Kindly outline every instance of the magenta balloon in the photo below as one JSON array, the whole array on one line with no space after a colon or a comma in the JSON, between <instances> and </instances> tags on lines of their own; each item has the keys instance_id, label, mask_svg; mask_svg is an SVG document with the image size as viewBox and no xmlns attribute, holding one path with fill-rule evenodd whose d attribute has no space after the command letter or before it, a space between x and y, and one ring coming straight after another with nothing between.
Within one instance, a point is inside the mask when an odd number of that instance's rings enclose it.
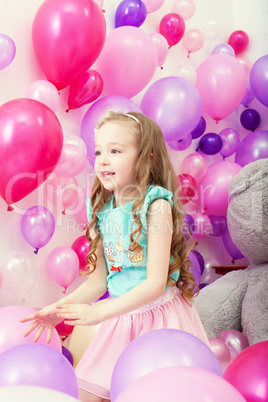
<instances>
[{"instance_id":1,"label":"magenta balloon","mask_svg":"<svg viewBox=\"0 0 268 402\"><path fill-rule=\"evenodd\" d=\"M249 134L239 143L236 153L235 158L235 162L243 167L248 164L257 160L262 159L268 158L268 130L257 130Z\"/></svg>"},{"instance_id":2,"label":"magenta balloon","mask_svg":"<svg viewBox=\"0 0 268 402\"><path fill-rule=\"evenodd\" d=\"M82 121L81 130L81 136L85 143L87 147L87 153L88 159L92 166L94 165L95 157L95 144L94 131L100 118L108 113L109 109L117 112L126 113L132 111L137 112L141 112L141 108L131 100L125 97L121 96L113 96L108 96L98 100L92 104L86 112Z\"/></svg>"},{"instance_id":3,"label":"magenta balloon","mask_svg":"<svg viewBox=\"0 0 268 402\"><path fill-rule=\"evenodd\" d=\"M258 59L253 65L250 72L250 83L252 91L255 97L263 104L268 107L268 55L265 55Z\"/></svg>"},{"instance_id":4,"label":"magenta balloon","mask_svg":"<svg viewBox=\"0 0 268 402\"><path fill-rule=\"evenodd\" d=\"M77 77L88 69L95 61L98 57L104 45L106 30L106 23L102 11L95 1L91 0L47 0L42 3L37 12L33 21L32 32L33 45L36 56L41 67L46 77L50 81L56 86L58 90L65 88Z\"/></svg>"},{"instance_id":5,"label":"magenta balloon","mask_svg":"<svg viewBox=\"0 0 268 402\"><path fill-rule=\"evenodd\" d=\"M45 181L52 172L56 166L60 157L63 143L63 132L59 120L50 108L39 102L31 99L15 99L0 106L0 159L3 167L0 177L0 194L5 201L9 204L19 201L34 190Z\"/></svg>"},{"instance_id":6,"label":"magenta balloon","mask_svg":"<svg viewBox=\"0 0 268 402\"><path fill-rule=\"evenodd\" d=\"M222 372L219 363L210 348L198 338L184 331L173 329L160 329L148 332L138 337L127 346L118 359L113 371L111 383L111 400L115 400L124 389L136 380L146 374L158 369L175 366L196 367L221 376Z\"/></svg>"},{"instance_id":7,"label":"magenta balloon","mask_svg":"<svg viewBox=\"0 0 268 402\"><path fill-rule=\"evenodd\" d=\"M217 45L213 50L211 54L213 55L216 54L224 54L229 55L233 57L235 57L235 52L233 48L229 44L225 43L220 43L222 44Z\"/></svg>"},{"instance_id":8,"label":"magenta balloon","mask_svg":"<svg viewBox=\"0 0 268 402\"><path fill-rule=\"evenodd\" d=\"M132 26L123 26L111 31L106 37L105 44L96 64L96 69L102 76L104 83L104 94L111 95L119 95L131 98L142 90L150 81L154 75L157 64L157 54L155 46L149 34L139 28Z\"/></svg>"},{"instance_id":9,"label":"magenta balloon","mask_svg":"<svg viewBox=\"0 0 268 402\"><path fill-rule=\"evenodd\" d=\"M228 44L234 49L236 55L242 52L247 49L249 41L249 39L247 33L241 30L236 30L238 31L234 31L230 36L228 40Z\"/></svg>"},{"instance_id":10,"label":"magenta balloon","mask_svg":"<svg viewBox=\"0 0 268 402\"><path fill-rule=\"evenodd\" d=\"M88 70L76 78L76 80L72 81L70 85L69 90L68 105L70 109L78 108L86 104L94 101L101 95L103 88L103 81L101 75L97 71L93 70Z\"/></svg>"},{"instance_id":11,"label":"magenta balloon","mask_svg":"<svg viewBox=\"0 0 268 402\"><path fill-rule=\"evenodd\" d=\"M207 214L199 212L197 212L193 214L192 215L195 223L194 230L192 235L193 239L197 242L201 241L210 235L212 228L212 226L209 218Z\"/></svg>"},{"instance_id":12,"label":"magenta balloon","mask_svg":"<svg viewBox=\"0 0 268 402\"><path fill-rule=\"evenodd\" d=\"M133 26L138 27L142 25L146 18L147 12L146 7L143 1L139 0L122 0L119 4L116 10L115 19L115 27L117 28L121 26Z\"/></svg>"},{"instance_id":13,"label":"magenta balloon","mask_svg":"<svg viewBox=\"0 0 268 402\"><path fill-rule=\"evenodd\" d=\"M13 60L15 56L16 51L16 47L14 42L9 36L2 33L0 33L0 70L1 70L7 67Z\"/></svg>"},{"instance_id":14,"label":"magenta balloon","mask_svg":"<svg viewBox=\"0 0 268 402\"><path fill-rule=\"evenodd\" d=\"M244 256L242 253L234 243L232 239L229 231L228 226L227 226L226 230L222 236L223 243L226 249L229 254L233 259L234 260L243 258Z\"/></svg>"},{"instance_id":15,"label":"magenta balloon","mask_svg":"<svg viewBox=\"0 0 268 402\"><path fill-rule=\"evenodd\" d=\"M262 341L247 348L237 355L227 368L223 376L225 380L235 387L248 402L266 402L268 398L268 341Z\"/></svg>"},{"instance_id":16,"label":"magenta balloon","mask_svg":"<svg viewBox=\"0 0 268 402\"><path fill-rule=\"evenodd\" d=\"M55 220L53 215L47 208L40 206L35 206L28 209L23 215L21 219L21 230L24 237L28 243L32 246L36 248L35 254L39 249L48 243L52 236L54 232L55 228Z\"/></svg>"},{"instance_id":17,"label":"magenta balloon","mask_svg":"<svg viewBox=\"0 0 268 402\"><path fill-rule=\"evenodd\" d=\"M86 261L86 257L89 251L90 242L87 239L85 235L78 237L73 243L71 247L76 253L79 259L79 267L80 269L84 269L87 263Z\"/></svg>"},{"instance_id":18,"label":"magenta balloon","mask_svg":"<svg viewBox=\"0 0 268 402\"><path fill-rule=\"evenodd\" d=\"M166 39L170 47L175 45L183 38L185 31L185 22L183 18L178 14L174 13L171 13L167 14L161 19L159 27L159 31Z\"/></svg>"},{"instance_id":19,"label":"magenta balloon","mask_svg":"<svg viewBox=\"0 0 268 402\"><path fill-rule=\"evenodd\" d=\"M220 151L220 153L223 157L224 158L230 156L236 152L238 145L240 142L240 138L239 133L235 129L229 128L224 128L219 134L222 140L223 145Z\"/></svg>"},{"instance_id":20,"label":"magenta balloon","mask_svg":"<svg viewBox=\"0 0 268 402\"><path fill-rule=\"evenodd\" d=\"M226 161L216 162L208 166L208 168L205 176L202 180L199 185L199 195L201 204L209 215L217 215L221 216L226 215L229 202L229 197L228 188L231 181L234 176L241 170L241 166L237 163Z\"/></svg>"},{"instance_id":21,"label":"magenta balloon","mask_svg":"<svg viewBox=\"0 0 268 402\"><path fill-rule=\"evenodd\" d=\"M223 119L236 109L236 108L241 102L245 94L247 83L247 76L244 68L234 57L224 54L216 54L206 58L199 66L196 71L197 75L196 86L200 93L202 100L204 111L216 121ZM230 93L232 93L232 97L230 97Z\"/></svg>"},{"instance_id":22,"label":"magenta balloon","mask_svg":"<svg viewBox=\"0 0 268 402\"><path fill-rule=\"evenodd\" d=\"M143 112L157 122L163 132L164 137L167 142L174 142L183 138L195 128L201 118L202 110L202 103L200 95L194 85L186 79L178 77L165 77L153 83L147 90L143 96L141 103L141 108Z\"/></svg>"},{"instance_id":23,"label":"magenta balloon","mask_svg":"<svg viewBox=\"0 0 268 402\"><path fill-rule=\"evenodd\" d=\"M7 306L0 308L0 319L1 323L0 330L0 354L9 349L17 345L28 343L34 343L33 339L36 333L36 330L34 331L26 337L22 334L27 330L29 326L29 322L20 323L20 319L36 312L36 310L25 306ZM52 338L48 346L60 352L61 350L61 341L58 334L56 330L53 330ZM38 341L39 344L46 344L47 334L47 329L45 329Z\"/></svg>"},{"instance_id":24,"label":"magenta balloon","mask_svg":"<svg viewBox=\"0 0 268 402\"><path fill-rule=\"evenodd\" d=\"M74 370L68 360L59 352L46 345L42 345L34 343L14 346L0 355L0 367L2 368L0 378L0 386L31 385L53 389L72 396L78 398L78 385L76 376Z\"/></svg>"}]
</instances>

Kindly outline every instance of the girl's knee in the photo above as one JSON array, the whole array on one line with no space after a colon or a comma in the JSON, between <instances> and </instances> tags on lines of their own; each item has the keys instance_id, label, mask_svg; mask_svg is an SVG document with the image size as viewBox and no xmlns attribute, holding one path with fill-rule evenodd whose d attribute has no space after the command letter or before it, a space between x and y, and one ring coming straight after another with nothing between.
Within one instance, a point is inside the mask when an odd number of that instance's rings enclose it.
<instances>
[{"instance_id":1,"label":"girl's knee","mask_svg":"<svg viewBox=\"0 0 268 402\"><path fill-rule=\"evenodd\" d=\"M78 397L79 401L86 402L104 402L102 401L108 402L108 400L104 400L104 399L96 395L90 393L84 390L80 389L79 390L79 395Z\"/></svg>"}]
</instances>

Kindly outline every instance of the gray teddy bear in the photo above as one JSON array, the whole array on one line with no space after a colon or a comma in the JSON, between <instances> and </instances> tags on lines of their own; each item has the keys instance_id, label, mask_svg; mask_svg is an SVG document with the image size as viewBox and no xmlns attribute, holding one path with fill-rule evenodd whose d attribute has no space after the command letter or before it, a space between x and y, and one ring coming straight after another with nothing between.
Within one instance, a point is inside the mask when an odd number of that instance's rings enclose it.
<instances>
[{"instance_id":1,"label":"gray teddy bear","mask_svg":"<svg viewBox=\"0 0 268 402\"><path fill-rule=\"evenodd\" d=\"M249 265L245 270L232 271L218 279L201 290L194 303L198 311L208 337L216 337L224 330L233 329L242 332L247 338L250 345L263 341L268 340L268 159L260 159L245 166L232 180L229 187L231 198L227 213L227 221L230 234L234 243L249 261Z\"/></svg>"}]
</instances>

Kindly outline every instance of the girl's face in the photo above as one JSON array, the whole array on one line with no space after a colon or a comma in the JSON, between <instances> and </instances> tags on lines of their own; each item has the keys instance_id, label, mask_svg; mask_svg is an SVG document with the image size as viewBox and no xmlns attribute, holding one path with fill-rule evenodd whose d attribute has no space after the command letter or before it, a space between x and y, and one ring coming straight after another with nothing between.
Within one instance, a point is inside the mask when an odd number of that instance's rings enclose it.
<instances>
[{"instance_id":1,"label":"girl's face","mask_svg":"<svg viewBox=\"0 0 268 402\"><path fill-rule=\"evenodd\" d=\"M134 130L132 125L127 122L117 121L111 121L106 123L98 130L96 130L95 149L96 158L95 163L95 171L105 189L114 192L116 200L119 200L122 196L133 192L135 186L134 173L134 168L137 158L138 151L137 150L135 130Z\"/></svg>"}]
</instances>

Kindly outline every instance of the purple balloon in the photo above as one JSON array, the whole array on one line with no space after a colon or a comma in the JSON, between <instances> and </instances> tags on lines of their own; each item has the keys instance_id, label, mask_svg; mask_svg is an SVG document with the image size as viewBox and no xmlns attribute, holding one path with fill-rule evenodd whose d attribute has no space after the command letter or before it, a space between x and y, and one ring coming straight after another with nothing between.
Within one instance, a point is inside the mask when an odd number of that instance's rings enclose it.
<instances>
[{"instance_id":1,"label":"purple balloon","mask_svg":"<svg viewBox=\"0 0 268 402\"><path fill-rule=\"evenodd\" d=\"M195 254L191 251L189 254L189 258L191 262L192 266L189 269L190 272L194 275L196 284L199 286L201 277L201 270L198 259L197 259ZM196 293L198 289L196 287L194 293Z\"/></svg>"},{"instance_id":2,"label":"purple balloon","mask_svg":"<svg viewBox=\"0 0 268 402\"><path fill-rule=\"evenodd\" d=\"M166 367L183 366L200 368L212 372L222 377L222 371L219 363L212 351L207 345L198 338L184 331L173 329L160 329L147 332L138 337L127 346L118 359L113 371L111 383L111 400L115 400L119 395L128 385L144 375L158 369Z\"/></svg>"},{"instance_id":3,"label":"purple balloon","mask_svg":"<svg viewBox=\"0 0 268 402\"><path fill-rule=\"evenodd\" d=\"M223 143L221 138L218 134L214 133L208 133L204 135L200 139L197 151L199 148L204 154L209 155L213 155L218 153L221 149L223 145Z\"/></svg>"},{"instance_id":4,"label":"purple balloon","mask_svg":"<svg viewBox=\"0 0 268 402\"><path fill-rule=\"evenodd\" d=\"M266 106L268 106L268 55L265 55L258 59L253 65L250 72L250 83L252 91L254 95L260 102Z\"/></svg>"},{"instance_id":5,"label":"purple balloon","mask_svg":"<svg viewBox=\"0 0 268 402\"><path fill-rule=\"evenodd\" d=\"M253 131L257 129L260 124L261 120L260 115L257 110L250 108L245 110L241 113L240 120L240 121L243 127L249 130Z\"/></svg>"},{"instance_id":6,"label":"purple balloon","mask_svg":"<svg viewBox=\"0 0 268 402\"><path fill-rule=\"evenodd\" d=\"M212 229L210 235L210 236L214 237L218 237L221 236L225 233L227 226L226 216L223 216L209 215L209 219L210 219L212 225Z\"/></svg>"},{"instance_id":7,"label":"purple balloon","mask_svg":"<svg viewBox=\"0 0 268 402\"><path fill-rule=\"evenodd\" d=\"M152 118L160 127L163 133L166 142L175 142L183 138L195 128L201 118L202 110L202 101L198 90L192 83L185 79L180 77L165 77L153 83L147 90L143 96L141 103L141 108L144 114L145 114Z\"/></svg>"},{"instance_id":8,"label":"purple balloon","mask_svg":"<svg viewBox=\"0 0 268 402\"><path fill-rule=\"evenodd\" d=\"M196 250L192 250L193 255L194 254L197 259L198 260L201 272L201 276L203 274L205 266L205 262L203 256Z\"/></svg>"},{"instance_id":9,"label":"purple balloon","mask_svg":"<svg viewBox=\"0 0 268 402\"><path fill-rule=\"evenodd\" d=\"M243 258L244 256L234 243L232 239L229 230L227 225L225 232L222 236L223 243L226 249L229 254L233 259L232 262L234 262L234 260Z\"/></svg>"},{"instance_id":10,"label":"purple balloon","mask_svg":"<svg viewBox=\"0 0 268 402\"><path fill-rule=\"evenodd\" d=\"M184 150L188 148L191 144L192 142L192 138L191 134L187 134L185 137L175 142L169 142L168 144L172 149L177 150Z\"/></svg>"},{"instance_id":11,"label":"purple balloon","mask_svg":"<svg viewBox=\"0 0 268 402\"><path fill-rule=\"evenodd\" d=\"M230 156L236 152L238 145L240 142L240 137L238 131L235 130L231 128L227 128L222 130L219 134L222 140L223 145L220 151L220 153L223 157L224 158Z\"/></svg>"},{"instance_id":12,"label":"purple balloon","mask_svg":"<svg viewBox=\"0 0 268 402\"><path fill-rule=\"evenodd\" d=\"M138 27L142 25L146 18L147 12L145 4L139 0L123 0L118 6L116 11L115 18L115 27L126 26L133 26Z\"/></svg>"},{"instance_id":13,"label":"purple balloon","mask_svg":"<svg viewBox=\"0 0 268 402\"><path fill-rule=\"evenodd\" d=\"M244 166L256 160L268 158L268 130L257 130L247 135L240 143L237 148L235 158L235 162L243 167Z\"/></svg>"},{"instance_id":14,"label":"purple balloon","mask_svg":"<svg viewBox=\"0 0 268 402\"><path fill-rule=\"evenodd\" d=\"M73 366L73 357L70 351L66 347L62 346L62 352L63 356L65 356L68 361L69 361L72 366Z\"/></svg>"},{"instance_id":15,"label":"purple balloon","mask_svg":"<svg viewBox=\"0 0 268 402\"><path fill-rule=\"evenodd\" d=\"M186 239L187 241L190 237L189 236L189 232L191 236L192 235L194 231L195 227L195 222L193 218L190 214L186 213L185 214L182 227L181 228L182 233L183 235ZM185 227L186 225L186 229Z\"/></svg>"},{"instance_id":16,"label":"purple balloon","mask_svg":"<svg viewBox=\"0 0 268 402\"><path fill-rule=\"evenodd\" d=\"M224 54L229 55L233 57L235 57L235 52L233 48L233 47L226 43L222 43L218 45L213 49L213 50L211 54L213 55L216 54Z\"/></svg>"},{"instance_id":17,"label":"purple balloon","mask_svg":"<svg viewBox=\"0 0 268 402\"><path fill-rule=\"evenodd\" d=\"M247 87L244 97L241 102L241 104L247 107L248 107L249 104L253 101L254 97L254 95L251 88L250 82L248 79L247 83Z\"/></svg>"},{"instance_id":18,"label":"purple balloon","mask_svg":"<svg viewBox=\"0 0 268 402\"><path fill-rule=\"evenodd\" d=\"M27 385L43 387L53 389L72 396L78 398L78 385L76 376L74 370L68 361L61 353L46 345L32 343L15 346L0 354L0 366L1 370L0 379L0 387L4 386Z\"/></svg>"},{"instance_id":19,"label":"purple balloon","mask_svg":"<svg viewBox=\"0 0 268 402\"><path fill-rule=\"evenodd\" d=\"M202 115L197 125L191 132L192 139L194 139L198 138L205 132L206 128L206 122L203 116Z\"/></svg>"},{"instance_id":20,"label":"purple balloon","mask_svg":"<svg viewBox=\"0 0 268 402\"><path fill-rule=\"evenodd\" d=\"M11 63L15 56L16 50L15 44L13 40L7 35L0 33L0 70L4 69L5 68Z\"/></svg>"},{"instance_id":21,"label":"purple balloon","mask_svg":"<svg viewBox=\"0 0 268 402\"><path fill-rule=\"evenodd\" d=\"M28 209L23 215L21 219L21 230L24 237L28 243L36 249L34 252L37 254L38 250L42 247L46 245L51 238L54 232L55 228L55 220L53 215L47 208L40 206L35 206Z\"/></svg>"},{"instance_id":22,"label":"purple balloon","mask_svg":"<svg viewBox=\"0 0 268 402\"><path fill-rule=\"evenodd\" d=\"M127 98L123 96L111 95L102 98L93 103L86 112L82 121L81 128L81 137L84 141L87 147L87 155L88 159L92 166L94 166L95 158L95 144L94 131L100 118L104 116L111 110L122 113L126 113L131 111L136 112L141 112L141 109L134 102Z\"/></svg>"}]
</instances>

